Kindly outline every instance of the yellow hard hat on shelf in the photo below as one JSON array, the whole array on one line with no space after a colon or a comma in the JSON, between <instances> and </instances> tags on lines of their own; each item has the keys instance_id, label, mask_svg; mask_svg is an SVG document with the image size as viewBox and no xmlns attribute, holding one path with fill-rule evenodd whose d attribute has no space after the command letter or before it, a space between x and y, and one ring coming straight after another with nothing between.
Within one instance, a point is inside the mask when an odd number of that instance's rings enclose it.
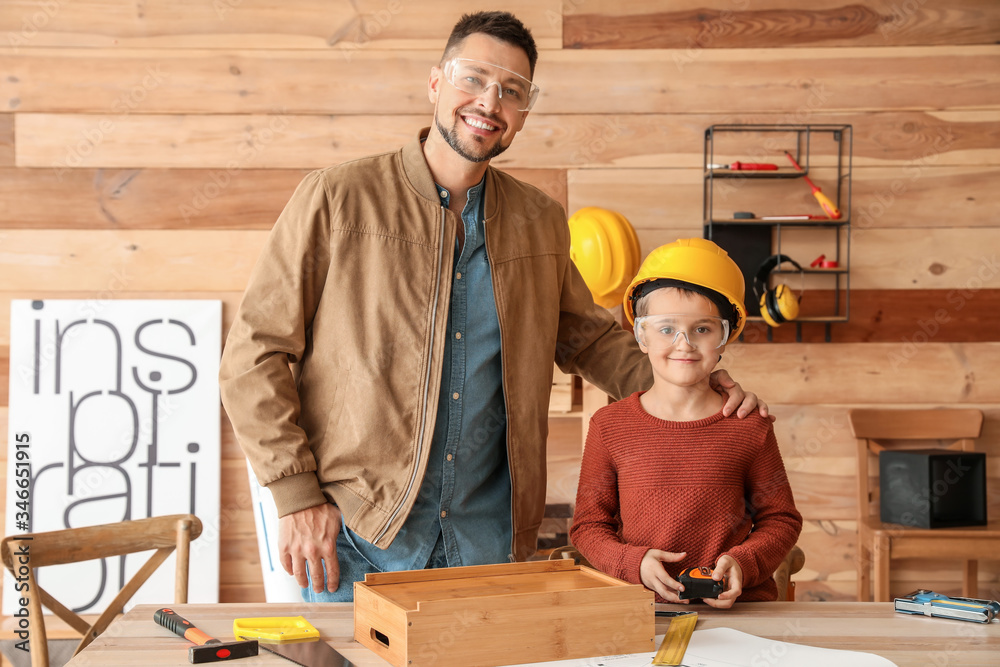
<instances>
[{"instance_id":1,"label":"yellow hard hat on shelf","mask_svg":"<svg viewBox=\"0 0 1000 667\"><path fill-rule=\"evenodd\" d=\"M655 249L646 258L625 293L623 303L626 316L630 324L634 324L635 317L633 295L643 284L662 279L681 281L720 295L733 306L735 319L732 326L731 341L739 336L746 322L747 314L744 302L745 292L745 281L739 266L729 257L727 252L711 241L701 238L679 239Z\"/></svg>"},{"instance_id":2,"label":"yellow hard hat on shelf","mask_svg":"<svg viewBox=\"0 0 1000 667\"><path fill-rule=\"evenodd\" d=\"M640 258L639 242L635 231L627 219L619 213L598 207L585 207L575 212L569 219L571 243L570 256L580 272L592 294L595 302L606 308L611 308L621 302L627 286L639 268Z\"/></svg>"}]
</instances>

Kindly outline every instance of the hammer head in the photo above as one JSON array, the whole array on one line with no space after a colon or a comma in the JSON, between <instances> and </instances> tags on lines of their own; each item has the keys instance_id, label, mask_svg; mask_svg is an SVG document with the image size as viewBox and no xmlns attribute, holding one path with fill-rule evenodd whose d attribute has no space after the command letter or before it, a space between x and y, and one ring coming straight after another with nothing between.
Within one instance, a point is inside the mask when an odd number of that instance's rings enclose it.
<instances>
[{"instance_id":1,"label":"hammer head","mask_svg":"<svg viewBox=\"0 0 1000 667\"><path fill-rule=\"evenodd\" d=\"M258 644L257 640L245 641L237 641L224 643L213 640L202 645L189 647L189 663L196 664L226 661L258 655Z\"/></svg>"}]
</instances>

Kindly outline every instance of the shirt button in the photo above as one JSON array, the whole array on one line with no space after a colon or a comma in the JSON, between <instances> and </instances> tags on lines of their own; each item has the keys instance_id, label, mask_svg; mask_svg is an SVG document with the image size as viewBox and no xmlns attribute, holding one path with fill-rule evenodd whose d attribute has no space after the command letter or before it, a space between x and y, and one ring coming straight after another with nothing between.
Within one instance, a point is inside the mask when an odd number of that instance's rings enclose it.
<instances>
[{"instance_id":1,"label":"shirt button","mask_svg":"<svg viewBox=\"0 0 1000 667\"><path fill-rule=\"evenodd\" d=\"M439 192L440 197L442 198L446 198L448 195L449 194L445 191L443 190Z\"/></svg>"},{"instance_id":2,"label":"shirt button","mask_svg":"<svg viewBox=\"0 0 1000 667\"><path fill-rule=\"evenodd\" d=\"M447 514L447 512L442 510L440 514L441 518L446 518Z\"/></svg>"},{"instance_id":3,"label":"shirt button","mask_svg":"<svg viewBox=\"0 0 1000 667\"><path fill-rule=\"evenodd\" d=\"M461 272L457 272L456 275L456 279L460 280L462 278L462 274Z\"/></svg>"},{"instance_id":4,"label":"shirt button","mask_svg":"<svg viewBox=\"0 0 1000 667\"><path fill-rule=\"evenodd\" d=\"M455 338L457 339L461 339L462 337L462 336L461 332L456 332L455 334Z\"/></svg>"},{"instance_id":5,"label":"shirt button","mask_svg":"<svg viewBox=\"0 0 1000 667\"><path fill-rule=\"evenodd\" d=\"M458 392L454 392L451 397L455 400L459 399L460 394Z\"/></svg>"},{"instance_id":6,"label":"shirt button","mask_svg":"<svg viewBox=\"0 0 1000 667\"><path fill-rule=\"evenodd\" d=\"M449 453L446 457L447 461L452 461L453 459L453 455Z\"/></svg>"}]
</instances>

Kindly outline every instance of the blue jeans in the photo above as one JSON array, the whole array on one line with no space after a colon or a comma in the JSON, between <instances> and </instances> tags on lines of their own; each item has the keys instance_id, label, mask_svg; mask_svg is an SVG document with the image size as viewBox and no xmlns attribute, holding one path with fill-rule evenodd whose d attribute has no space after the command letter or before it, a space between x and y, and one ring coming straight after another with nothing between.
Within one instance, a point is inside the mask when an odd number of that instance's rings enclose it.
<instances>
[{"instance_id":1,"label":"blue jeans","mask_svg":"<svg viewBox=\"0 0 1000 667\"><path fill-rule=\"evenodd\" d=\"M338 589L331 593L325 587L321 593L314 592L312 588L312 573L310 573L310 585L302 589L302 597L305 602L353 602L353 584L357 581L364 581L366 574L381 572L353 546L342 527L336 541L337 556L340 568L340 576ZM443 537L440 533L425 569L448 567L443 541Z\"/></svg>"}]
</instances>

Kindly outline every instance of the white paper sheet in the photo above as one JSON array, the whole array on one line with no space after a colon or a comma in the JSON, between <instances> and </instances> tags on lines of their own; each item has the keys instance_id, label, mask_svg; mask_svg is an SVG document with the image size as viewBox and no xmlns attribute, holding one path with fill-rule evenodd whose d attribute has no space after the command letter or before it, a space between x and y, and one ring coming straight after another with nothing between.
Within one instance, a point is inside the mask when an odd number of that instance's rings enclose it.
<instances>
[{"instance_id":1,"label":"white paper sheet","mask_svg":"<svg viewBox=\"0 0 1000 667\"><path fill-rule=\"evenodd\" d=\"M684 657L684 664L689 667L799 667L806 665L810 667L842 667L847 664L853 667L896 667L894 663L883 657L868 653L815 647L766 639L728 628L715 628L694 632Z\"/></svg>"},{"instance_id":2,"label":"white paper sheet","mask_svg":"<svg viewBox=\"0 0 1000 667\"><path fill-rule=\"evenodd\" d=\"M728 628L716 628L694 632L683 660L685 667L800 667L804 665L811 667L842 667L847 664L853 667L897 667L894 663L883 657L868 653L830 649L795 644L762 638ZM649 667L656 653L646 653L597 657L593 658L514 665L510 667ZM655 639L657 646L662 642L663 636L659 634Z\"/></svg>"}]
</instances>

